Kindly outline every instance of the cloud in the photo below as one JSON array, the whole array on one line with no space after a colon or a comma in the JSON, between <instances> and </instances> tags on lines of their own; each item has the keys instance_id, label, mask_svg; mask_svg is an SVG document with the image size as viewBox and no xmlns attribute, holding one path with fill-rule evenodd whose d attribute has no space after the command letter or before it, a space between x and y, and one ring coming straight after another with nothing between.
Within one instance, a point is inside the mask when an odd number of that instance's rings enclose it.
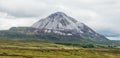
<instances>
[{"instance_id":1,"label":"cloud","mask_svg":"<svg viewBox=\"0 0 120 58\"><path fill-rule=\"evenodd\" d=\"M0 12L0 30L6 30L12 27L26 26L30 26L37 21L36 19L31 17L32 18L27 17L29 18L17 18L13 16L6 14L8 13Z\"/></svg>"},{"instance_id":2,"label":"cloud","mask_svg":"<svg viewBox=\"0 0 120 58\"><path fill-rule=\"evenodd\" d=\"M120 37L107 37L108 39L113 40L120 40Z\"/></svg>"},{"instance_id":3,"label":"cloud","mask_svg":"<svg viewBox=\"0 0 120 58\"><path fill-rule=\"evenodd\" d=\"M5 12L6 12L11 15L18 17L25 17L38 16L42 15L42 13L43 13L49 9L50 8L46 8L50 6L45 4L47 3L41 2L39 2L35 0L27 0L29 1L21 0L10 0L12 1L8 0L0 0L0 11Z\"/></svg>"},{"instance_id":4,"label":"cloud","mask_svg":"<svg viewBox=\"0 0 120 58\"><path fill-rule=\"evenodd\" d=\"M36 19L31 18L33 19L29 18L24 18L14 19L10 19L2 18L4 19L0 19L0 30L6 30L12 27L17 27L24 26L22 27L26 26L30 26L37 21L36 20Z\"/></svg>"},{"instance_id":5,"label":"cloud","mask_svg":"<svg viewBox=\"0 0 120 58\"><path fill-rule=\"evenodd\" d=\"M85 23L87 25L96 31L102 34L110 34L120 36L120 35L117 34L120 34L120 26L119 28L120 22L119 24L120 20L120 0L0 0L0 29L7 29L12 26L29 26L33 23L44 17L48 16L48 15L57 11L61 11L64 12L70 16L73 17L81 22ZM37 16L39 19L35 19ZM7 23L4 23L5 22Z\"/></svg>"}]
</instances>

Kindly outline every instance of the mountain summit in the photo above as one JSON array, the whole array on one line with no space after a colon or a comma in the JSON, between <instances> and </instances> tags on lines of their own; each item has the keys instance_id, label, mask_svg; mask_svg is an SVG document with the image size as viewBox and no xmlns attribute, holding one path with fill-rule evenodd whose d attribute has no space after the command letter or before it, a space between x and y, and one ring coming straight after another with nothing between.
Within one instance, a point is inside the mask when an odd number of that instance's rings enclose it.
<instances>
[{"instance_id":1,"label":"mountain summit","mask_svg":"<svg viewBox=\"0 0 120 58\"><path fill-rule=\"evenodd\" d=\"M91 38L105 38L105 37L97 33L90 28L84 24L69 16L62 12L58 12L54 13L45 18L40 20L34 24L33 23L32 28L35 28L34 32L36 32L41 33L39 32L46 33L53 33L62 35L77 36Z\"/></svg>"},{"instance_id":2,"label":"mountain summit","mask_svg":"<svg viewBox=\"0 0 120 58\"><path fill-rule=\"evenodd\" d=\"M52 14L46 18L44 19L42 19L36 23L31 27L33 27L41 29L45 29L54 30L64 30L71 29L69 30L76 29L77 28L76 23L77 25L77 20L74 19L66 15L65 13L61 12L57 12L53 14Z\"/></svg>"}]
</instances>

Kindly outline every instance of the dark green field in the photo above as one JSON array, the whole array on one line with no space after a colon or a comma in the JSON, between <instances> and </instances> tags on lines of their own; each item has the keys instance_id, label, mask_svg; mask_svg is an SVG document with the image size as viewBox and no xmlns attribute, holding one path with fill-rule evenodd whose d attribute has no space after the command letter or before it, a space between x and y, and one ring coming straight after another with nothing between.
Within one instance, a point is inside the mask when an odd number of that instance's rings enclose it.
<instances>
[{"instance_id":1,"label":"dark green field","mask_svg":"<svg viewBox=\"0 0 120 58\"><path fill-rule=\"evenodd\" d=\"M39 40L20 40L16 39L12 40L2 39L0 41L0 58L120 58L120 49L116 48L102 48L98 47L94 48L84 48L75 46L71 46L69 45L70 46L65 45L57 44L52 43Z\"/></svg>"}]
</instances>

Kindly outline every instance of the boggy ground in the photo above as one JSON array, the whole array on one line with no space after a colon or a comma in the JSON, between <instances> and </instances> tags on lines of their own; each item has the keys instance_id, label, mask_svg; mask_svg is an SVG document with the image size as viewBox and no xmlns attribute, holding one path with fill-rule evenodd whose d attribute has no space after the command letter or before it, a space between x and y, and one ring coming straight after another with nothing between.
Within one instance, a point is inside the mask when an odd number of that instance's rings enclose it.
<instances>
[{"instance_id":1,"label":"boggy ground","mask_svg":"<svg viewBox=\"0 0 120 58\"><path fill-rule=\"evenodd\" d=\"M58 44L50 43L42 41L34 40L0 40L0 58L120 58L120 49L116 48L110 48L112 49L108 48L85 48L79 47L67 46Z\"/></svg>"}]
</instances>

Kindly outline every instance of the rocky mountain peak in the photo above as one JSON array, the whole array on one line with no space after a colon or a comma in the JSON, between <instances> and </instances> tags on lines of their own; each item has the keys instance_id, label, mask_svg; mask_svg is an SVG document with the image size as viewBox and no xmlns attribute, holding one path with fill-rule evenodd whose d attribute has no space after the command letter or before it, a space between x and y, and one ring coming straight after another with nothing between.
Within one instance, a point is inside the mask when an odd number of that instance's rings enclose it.
<instances>
[{"instance_id":1,"label":"rocky mountain peak","mask_svg":"<svg viewBox=\"0 0 120 58\"><path fill-rule=\"evenodd\" d=\"M32 25L32 28L35 28L34 32L38 32L49 33L55 33L63 35L72 35L86 37L87 36L92 37L96 37L97 38L102 36L100 35L84 24L69 16L62 12L57 12L55 13L54 13L43 19L39 20L39 21Z\"/></svg>"},{"instance_id":2,"label":"rocky mountain peak","mask_svg":"<svg viewBox=\"0 0 120 58\"><path fill-rule=\"evenodd\" d=\"M64 14L66 13L61 12L57 12L55 13L54 13L48 16L47 18L54 19L59 18L63 18L68 15Z\"/></svg>"},{"instance_id":3,"label":"rocky mountain peak","mask_svg":"<svg viewBox=\"0 0 120 58\"><path fill-rule=\"evenodd\" d=\"M66 14L62 12L56 12L52 14L48 17L53 17L60 16L61 17L66 16Z\"/></svg>"}]
</instances>

